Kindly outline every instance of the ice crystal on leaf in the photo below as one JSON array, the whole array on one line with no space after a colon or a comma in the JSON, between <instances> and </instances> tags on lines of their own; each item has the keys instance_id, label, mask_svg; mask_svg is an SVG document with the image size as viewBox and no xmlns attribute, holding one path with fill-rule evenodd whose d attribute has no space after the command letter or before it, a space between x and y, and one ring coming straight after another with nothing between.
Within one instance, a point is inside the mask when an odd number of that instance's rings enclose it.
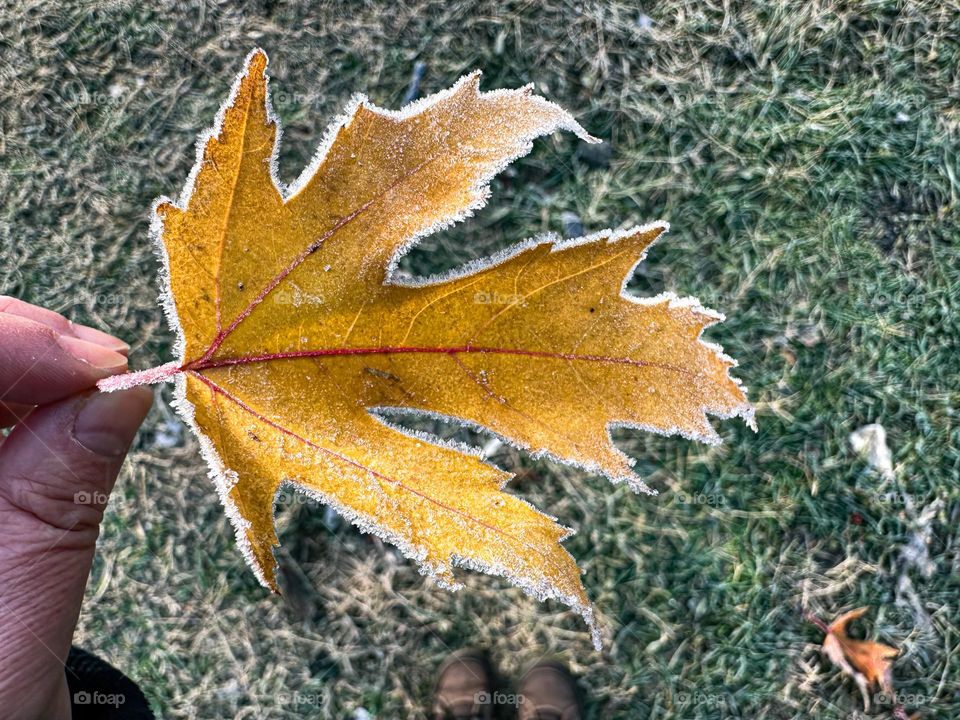
<instances>
[{"instance_id":1,"label":"ice crystal on leaf","mask_svg":"<svg viewBox=\"0 0 960 720\"><path fill-rule=\"evenodd\" d=\"M699 338L703 329L723 318L692 301L665 295L643 300L626 295L623 287L648 247L667 227L665 222L563 242L531 241L447 277L405 283L392 276L399 257L421 237L463 218L487 201L489 180L542 136L561 128L593 141L570 115L528 88L480 92L477 72L461 79L454 87L393 113L358 97L331 129L313 161L289 188L275 176L280 127L270 108L265 54L257 49L249 57L214 125L198 141L197 162L177 202L162 198L155 204L155 233L164 268L164 306L178 338L176 362L107 381L104 390L174 378L179 412L196 433L244 554L262 583L275 590L273 499L287 483L329 504L361 528L393 543L443 586L455 588L454 564L505 577L539 599L558 598L582 614L600 640L577 564L560 543L571 531L503 489L511 475L483 461L479 454L390 426L383 412L393 409L424 412L488 430L535 455L545 454L647 492L627 457L610 442L609 427L621 424L713 442L719 439L705 416L753 418L743 387L727 373L734 362Z\"/></svg>"}]
</instances>

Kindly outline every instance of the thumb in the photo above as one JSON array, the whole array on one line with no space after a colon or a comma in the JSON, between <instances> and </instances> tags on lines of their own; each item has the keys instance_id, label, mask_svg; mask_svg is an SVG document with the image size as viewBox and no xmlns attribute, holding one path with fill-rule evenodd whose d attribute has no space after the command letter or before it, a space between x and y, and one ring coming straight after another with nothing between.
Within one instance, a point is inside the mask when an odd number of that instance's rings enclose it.
<instances>
[{"instance_id":1,"label":"thumb","mask_svg":"<svg viewBox=\"0 0 960 720\"><path fill-rule=\"evenodd\" d=\"M11 707L6 700L22 705L22 687L31 687L38 702L59 704L66 695L63 663L70 645L92 560L103 511L129 446L152 401L152 391L142 387L110 394L94 393L69 398L35 409L13 430L0 447L0 666L10 670L0 674L0 706ZM48 683L48 688L37 687L38 681Z\"/></svg>"}]
</instances>

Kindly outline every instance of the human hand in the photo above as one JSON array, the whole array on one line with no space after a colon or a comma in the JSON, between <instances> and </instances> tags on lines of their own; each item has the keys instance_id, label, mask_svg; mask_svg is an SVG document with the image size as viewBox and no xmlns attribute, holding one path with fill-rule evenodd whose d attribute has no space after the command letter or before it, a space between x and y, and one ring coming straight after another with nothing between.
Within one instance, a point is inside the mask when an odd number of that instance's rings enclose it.
<instances>
[{"instance_id":1,"label":"human hand","mask_svg":"<svg viewBox=\"0 0 960 720\"><path fill-rule=\"evenodd\" d=\"M0 434L0 705L6 718L57 720L70 718L70 704L64 667L91 566L103 511L129 446L152 401L152 392L144 386L105 395L94 390L97 380L126 370L126 344L108 334L72 323L56 313L0 295L0 428L14 428L5 439Z\"/></svg>"}]
</instances>

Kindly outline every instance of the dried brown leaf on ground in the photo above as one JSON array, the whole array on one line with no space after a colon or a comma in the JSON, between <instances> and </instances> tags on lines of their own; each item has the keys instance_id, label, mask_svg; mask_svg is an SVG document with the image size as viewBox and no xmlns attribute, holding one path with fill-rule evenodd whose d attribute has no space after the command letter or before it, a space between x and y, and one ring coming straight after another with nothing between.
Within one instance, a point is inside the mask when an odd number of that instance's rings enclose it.
<instances>
[{"instance_id":1,"label":"dried brown leaf on ground","mask_svg":"<svg viewBox=\"0 0 960 720\"><path fill-rule=\"evenodd\" d=\"M854 679L862 695L865 711L869 711L871 706L869 692L875 687L879 687L885 695L893 698L892 660L899 653L898 649L878 642L851 638L847 635L846 628L849 623L865 614L869 608L862 607L843 614L826 627L826 634L822 646L823 653L839 668L846 674Z\"/></svg>"}]
</instances>

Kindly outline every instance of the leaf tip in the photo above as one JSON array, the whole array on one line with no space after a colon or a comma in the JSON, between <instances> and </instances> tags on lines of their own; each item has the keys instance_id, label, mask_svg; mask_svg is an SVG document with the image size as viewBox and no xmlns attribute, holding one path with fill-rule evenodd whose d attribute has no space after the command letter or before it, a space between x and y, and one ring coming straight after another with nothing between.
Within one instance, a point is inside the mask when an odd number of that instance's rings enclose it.
<instances>
[{"instance_id":1,"label":"leaf tip","mask_svg":"<svg viewBox=\"0 0 960 720\"><path fill-rule=\"evenodd\" d=\"M611 478L614 484L624 484L633 492L638 495L642 494L650 496L656 496L660 493L655 489L651 487L638 475L632 471L626 474Z\"/></svg>"},{"instance_id":2,"label":"leaf tip","mask_svg":"<svg viewBox=\"0 0 960 720\"><path fill-rule=\"evenodd\" d=\"M616 232L611 234L608 242L615 242L625 239L637 239L643 242L645 247L648 247L658 240L662 235L669 231L670 227L668 222L661 220L637 226L633 226L625 230Z\"/></svg>"},{"instance_id":3,"label":"leaf tip","mask_svg":"<svg viewBox=\"0 0 960 720\"><path fill-rule=\"evenodd\" d=\"M264 73L269 63L269 59L265 51L261 47L257 47L252 50L247 59L246 63L247 71L259 73Z\"/></svg>"},{"instance_id":4,"label":"leaf tip","mask_svg":"<svg viewBox=\"0 0 960 720\"><path fill-rule=\"evenodd\" d=\"M573 133L583 142L590 144L601 144L603 140L590 134L571 114L564 122L560 123L559 128Z\"/></svg>"},{"instance_id":5,"label":"leaf tip","mask_svg":"<svg viewBox=\"0 0 960 720\"><path fill-rule=\"evenodd\" d=\"M596 620L594 607L591 605L585 605L577 609L584 620L590 632L592 644L596 652L601 652L603 648L602 636L600 624Z\"/></svg>"},{"instance_id":6,"label":"leaf tip","mask_svg":"<svg viewBox=\"0 0 960 720\"><path fill-rule=\"evenodd\" d=\"M581 140L589 144L599 144L603 142L602 139L592 135L585 130L579 123L575 123L577 129L573 130Z\"/></svg>"},{"instance_id":7,"label":"leaf tip","mask_svg":"<svg viewBox=\"0 0 960 720\"><path fill-rule=\"evenodd\" d=\"M439 96L444 96L448 94L454 96L462 92L472 96L476 97L481 95L480 86L482 72L478 67L459 78L455 84L446 92L424 98L419 101L415 101L408 106L418 108L424 105L429 101L434 100Z\"/></svg>"}]
</instances>

